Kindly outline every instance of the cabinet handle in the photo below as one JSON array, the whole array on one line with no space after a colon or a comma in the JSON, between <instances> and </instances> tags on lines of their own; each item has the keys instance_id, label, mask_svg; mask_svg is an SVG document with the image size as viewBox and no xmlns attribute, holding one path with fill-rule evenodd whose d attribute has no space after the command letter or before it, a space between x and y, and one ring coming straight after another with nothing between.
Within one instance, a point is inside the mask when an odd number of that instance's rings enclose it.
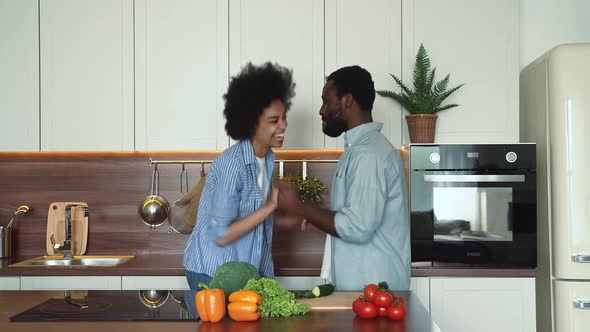
<instances>
[{"instance_id":1,"label":"cabinet handle","mask_svg":"<svg viewBox=\"0 0 590 332\"><path fill-rule=\"evenodd\" d=\"M590 309L590 301L577 300L573 302L574 306L574 308L585 310L586 310Z\"/></svg>"},{"instance_id":2,"label":"cabinet handle","mask_svg":"<svg viewBox=\"0 0 590 332\"><path fill-rule=\"evenodd\" d=\"M572 255L572 260L573 262L582 263L590 263L590 255L586 254L574 254L576 255Z\"/></svg>"}]
</instances>

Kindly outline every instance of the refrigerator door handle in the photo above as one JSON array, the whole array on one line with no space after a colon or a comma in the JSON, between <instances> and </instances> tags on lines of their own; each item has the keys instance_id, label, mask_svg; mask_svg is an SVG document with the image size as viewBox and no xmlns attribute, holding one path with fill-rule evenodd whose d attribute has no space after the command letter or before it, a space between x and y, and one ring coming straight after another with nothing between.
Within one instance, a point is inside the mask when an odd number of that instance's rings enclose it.
<instances>
[{"instance_id":1,"label":"refrigerator door handle","mask_svg":"<svg viewBox=\"0 0 590 332\"><path fill-rule=\"evenodd\" d=\"M590 309L590 301L577 300L573 302L575 308L579 309L586 310Z\"/></svg>"},{"instance_id":2,"label":"refrigerator door handle","mask_svg":"<svg viewBox=\"0 0 590 332\"><path fill-rule=\"evenodd\" d=\"M586 254L574 254L576 255L572 255L572 260L573 262L582 263L590 263L590 255Z\"/></svg>"}]
</instances>

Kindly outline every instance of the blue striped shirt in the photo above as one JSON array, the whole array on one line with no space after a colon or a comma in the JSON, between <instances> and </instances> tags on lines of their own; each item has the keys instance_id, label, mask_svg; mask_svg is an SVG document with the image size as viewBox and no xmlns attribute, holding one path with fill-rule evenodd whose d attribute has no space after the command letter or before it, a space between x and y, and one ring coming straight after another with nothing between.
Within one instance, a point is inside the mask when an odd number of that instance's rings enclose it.
<instances>
[{"instance_id":1,"label":"blue striped shirt","mask_svg":"<svg viewBox=\"0 0 590 332\"><path fill-rule=\"evenodd\" d=\"M227 149L213 161L208 173L205 186L200 200L196 224L189 238L184 254L183 263L186 270L213 276L217 268L224 263L231 261L247 262L255 266L263 277L274 277L274 269L271 248L273 229L273 214L269 215L265 220L248 233L237 240L223 247L217 245L216 240L226 234L231 223L251 214L265 203L264 195L257 183L257 178L259 171L252 144L249 140L242 140ZM272 183L272 177L274 166L274 153L270 149L266 156L266 183Z\"/></svg>"}]
</instances>

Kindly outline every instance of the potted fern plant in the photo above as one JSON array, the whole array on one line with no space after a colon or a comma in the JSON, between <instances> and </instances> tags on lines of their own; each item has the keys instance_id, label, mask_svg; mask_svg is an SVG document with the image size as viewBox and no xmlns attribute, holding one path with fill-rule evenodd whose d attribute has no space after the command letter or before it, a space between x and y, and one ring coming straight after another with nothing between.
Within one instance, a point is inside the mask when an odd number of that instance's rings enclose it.
<instances>
[{"instance_id":1,"label":"potted fern plant","mask_svg":"<svg viewBox=\"0 0 590 332\"><path fill-rule=\"evenodd\" d=\"M435 134L436 123L438 116L436 113L459 106L458 104L450 104L442 105L444 100L464 85L463 83L450 89L447 88L449 82L450 74L448 74L441 80L435 83L435 77L436 67L431 69L430 59L424 46L420 45L416 58L413 74L413 89L411 89L402 82L397 76L390 74L390 75L402 90L399 93L394 91L384 90L379 90L375 92L382 97L390 98L401 104L410 114L406 116L406 121L409 129L410 139L411 143L433 143Z\"/></svg>"}]
</instances>

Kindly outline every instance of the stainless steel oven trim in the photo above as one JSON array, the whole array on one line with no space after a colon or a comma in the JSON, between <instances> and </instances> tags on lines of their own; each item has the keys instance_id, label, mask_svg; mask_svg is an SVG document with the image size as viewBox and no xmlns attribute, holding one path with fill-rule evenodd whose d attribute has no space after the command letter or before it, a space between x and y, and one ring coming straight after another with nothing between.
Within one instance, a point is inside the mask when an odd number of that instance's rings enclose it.
<instances>
[{"instance_id":1,"label":"stainless steel oven trim","mask_svg":"<svg viewBox=\"0 0 590 332\"><path fill-rule=\"evenodd\" d=\"M525 182L525 175L424 175L424 181L429 182Z\"/></svg>"}]
</instances>

